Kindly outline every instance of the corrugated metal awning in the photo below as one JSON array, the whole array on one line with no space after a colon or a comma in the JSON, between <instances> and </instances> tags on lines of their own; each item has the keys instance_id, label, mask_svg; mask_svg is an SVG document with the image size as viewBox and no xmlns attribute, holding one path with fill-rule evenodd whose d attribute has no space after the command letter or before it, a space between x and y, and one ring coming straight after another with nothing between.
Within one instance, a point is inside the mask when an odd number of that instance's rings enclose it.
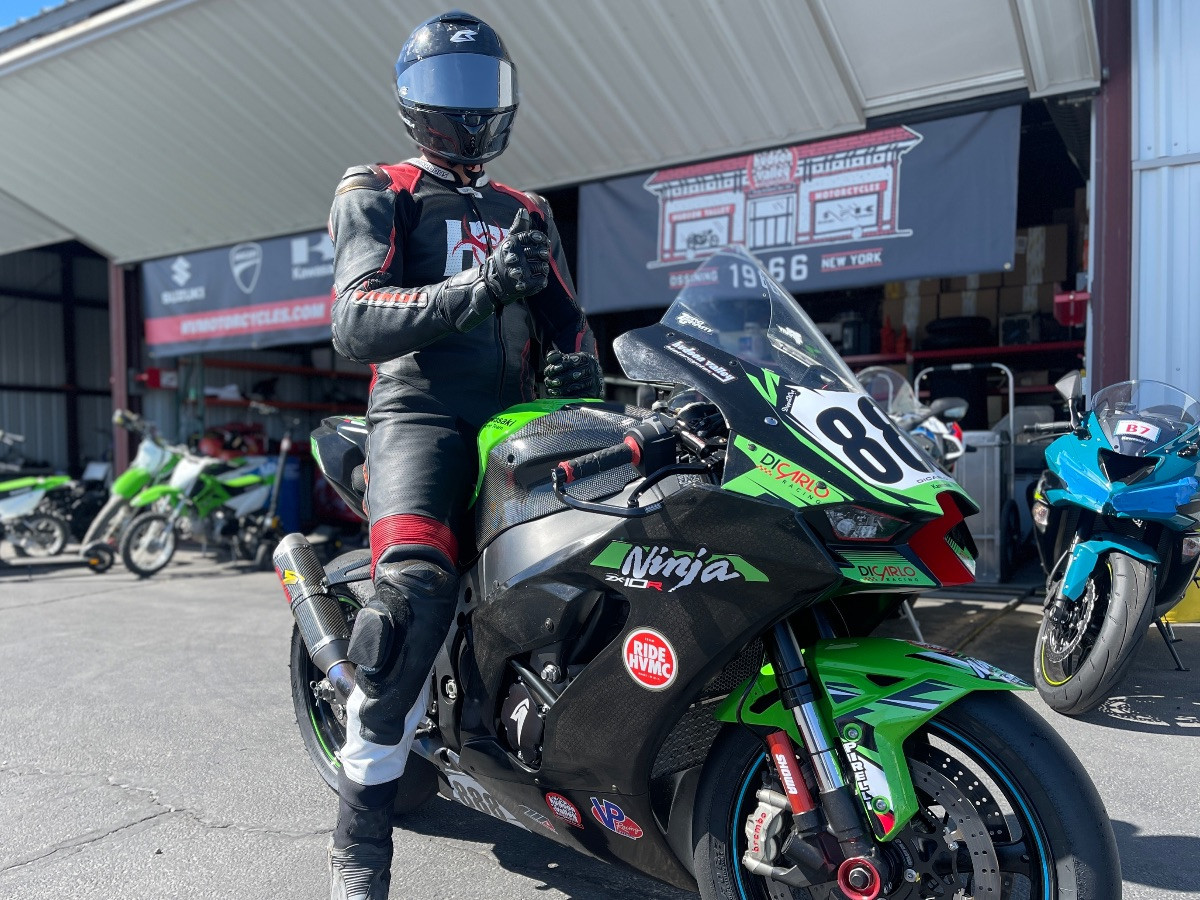
<instances>
[{"instance_id":1,"label":"corrugated metal awning","mask_svg":"<svg viewBox=\"0 0 1200 900\"><path fill-rule=\"evenodd\" d=\"M427 0L356 0L351 4L301 0L133 0L0 53L0 254L73 235L121 263L321 227L338 177L350 164L405 158L413 152L398 120L391 90L391 63L411 26L444 8ZM1089 0L747 0L571 0L476 0L471 9L498 29L519 65L522 103L511 148L490 167L495 178L525 187L546 188L858 130L869 117L1019 89L1034 97L1096 88L1101 77Z\"/></svg>"}]
</instances>

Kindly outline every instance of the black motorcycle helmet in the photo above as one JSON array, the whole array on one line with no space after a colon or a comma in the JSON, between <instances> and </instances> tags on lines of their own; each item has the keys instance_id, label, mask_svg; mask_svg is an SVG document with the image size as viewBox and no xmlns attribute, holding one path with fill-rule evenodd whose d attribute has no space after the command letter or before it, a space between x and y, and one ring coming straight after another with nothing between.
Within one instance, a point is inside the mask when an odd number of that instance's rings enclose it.
<instances>
[{"instance_id":1,"label":"black motorcycle helmet","mask_svg":"<svg viewBox=\"0 0 1200 900\"><path fill-rule=\"evenodd\" d=\"M451 162L469 165L481 164L499 155L506 147L518 104L516 70L497 32L475 16L456 10L431 18L416 28L403 46L396 63L396 92L402 120L415 143L430 154Z\"/></svg>"}]
</instances>

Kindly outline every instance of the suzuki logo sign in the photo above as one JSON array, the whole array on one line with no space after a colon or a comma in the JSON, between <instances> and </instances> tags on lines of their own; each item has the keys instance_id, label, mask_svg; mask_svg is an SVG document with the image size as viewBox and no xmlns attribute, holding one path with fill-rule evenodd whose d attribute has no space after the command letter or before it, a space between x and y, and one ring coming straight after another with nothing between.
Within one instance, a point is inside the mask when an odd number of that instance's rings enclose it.
<instances>
[{"instance_id":1,"label":"suzuki logo sign","mask_svg":"<svg viewBox=\"0 0 1200 900\"><path fill-rule=\"evenodd\" d=\"M251 242L239 244L230 249L229 255L230 267L236 284L243 293L250 294L256 285L262 267L262 249L260 245Z\"/></svg>"},{"instance_id":2,"label":"suzuki logo sign","mask_svg":"<svg viewBox=\"0 0 1200 900\"><path fill-rule=\"evenodd\" d=\"M171 273L171 280L180 287L184 287L190 279L191 271L191 267L186 258L179 256L172 264L170 268Z\"/></svg>"}]
</instances>

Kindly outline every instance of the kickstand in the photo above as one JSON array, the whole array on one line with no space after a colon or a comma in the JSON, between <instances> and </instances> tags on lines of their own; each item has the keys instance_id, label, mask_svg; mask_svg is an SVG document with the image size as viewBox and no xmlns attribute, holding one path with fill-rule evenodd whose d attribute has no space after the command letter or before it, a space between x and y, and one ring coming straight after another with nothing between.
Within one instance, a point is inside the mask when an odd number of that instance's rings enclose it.
<instances>
[{"instance_id":1,"label":"kickstand","mask_svg":"<svg viewBox=\"0 0 1200 900\"><path fill-rule=\"evenodd\" d=\"M911 601L905 600L900 604L900 609L902 614L909 624L914 632L918 642L923 643L925 642L919 623L913 611Z\"/></svg>"},{"instance_id":2,"label":"kickstand","mask_svg":"<svg viewBox=\"0 0 1200 900\"><path fill-rule=\"evenodd\" d=\"M1176 671L1185 672L1191 671L1184 666L1174 644L1181 641L1174 633L1170 623L1165 622L1163 618L1159 617L1154 621L1176 665Z\"/></svg>"}]
</instances>

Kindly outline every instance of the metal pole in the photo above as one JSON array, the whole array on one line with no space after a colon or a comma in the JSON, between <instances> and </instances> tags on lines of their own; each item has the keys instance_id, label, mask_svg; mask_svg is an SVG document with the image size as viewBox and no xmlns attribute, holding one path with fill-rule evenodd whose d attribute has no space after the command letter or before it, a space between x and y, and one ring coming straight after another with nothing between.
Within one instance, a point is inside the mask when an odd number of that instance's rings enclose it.
<instances>
[{"instance_id":1,"label":"metal pole","mask_svg":"<svg viewBox=\"0 0 1200 900\"><path fill-rule=\"evenodd\" d=\"M108 284L109 292L110 381L113 410L129 408L128 371L127 312L124 268L110 263ZM118 475L128 467L130 459L128 437L124 431L113 426L113 472Z\"/></svg>"}]
</instances>

